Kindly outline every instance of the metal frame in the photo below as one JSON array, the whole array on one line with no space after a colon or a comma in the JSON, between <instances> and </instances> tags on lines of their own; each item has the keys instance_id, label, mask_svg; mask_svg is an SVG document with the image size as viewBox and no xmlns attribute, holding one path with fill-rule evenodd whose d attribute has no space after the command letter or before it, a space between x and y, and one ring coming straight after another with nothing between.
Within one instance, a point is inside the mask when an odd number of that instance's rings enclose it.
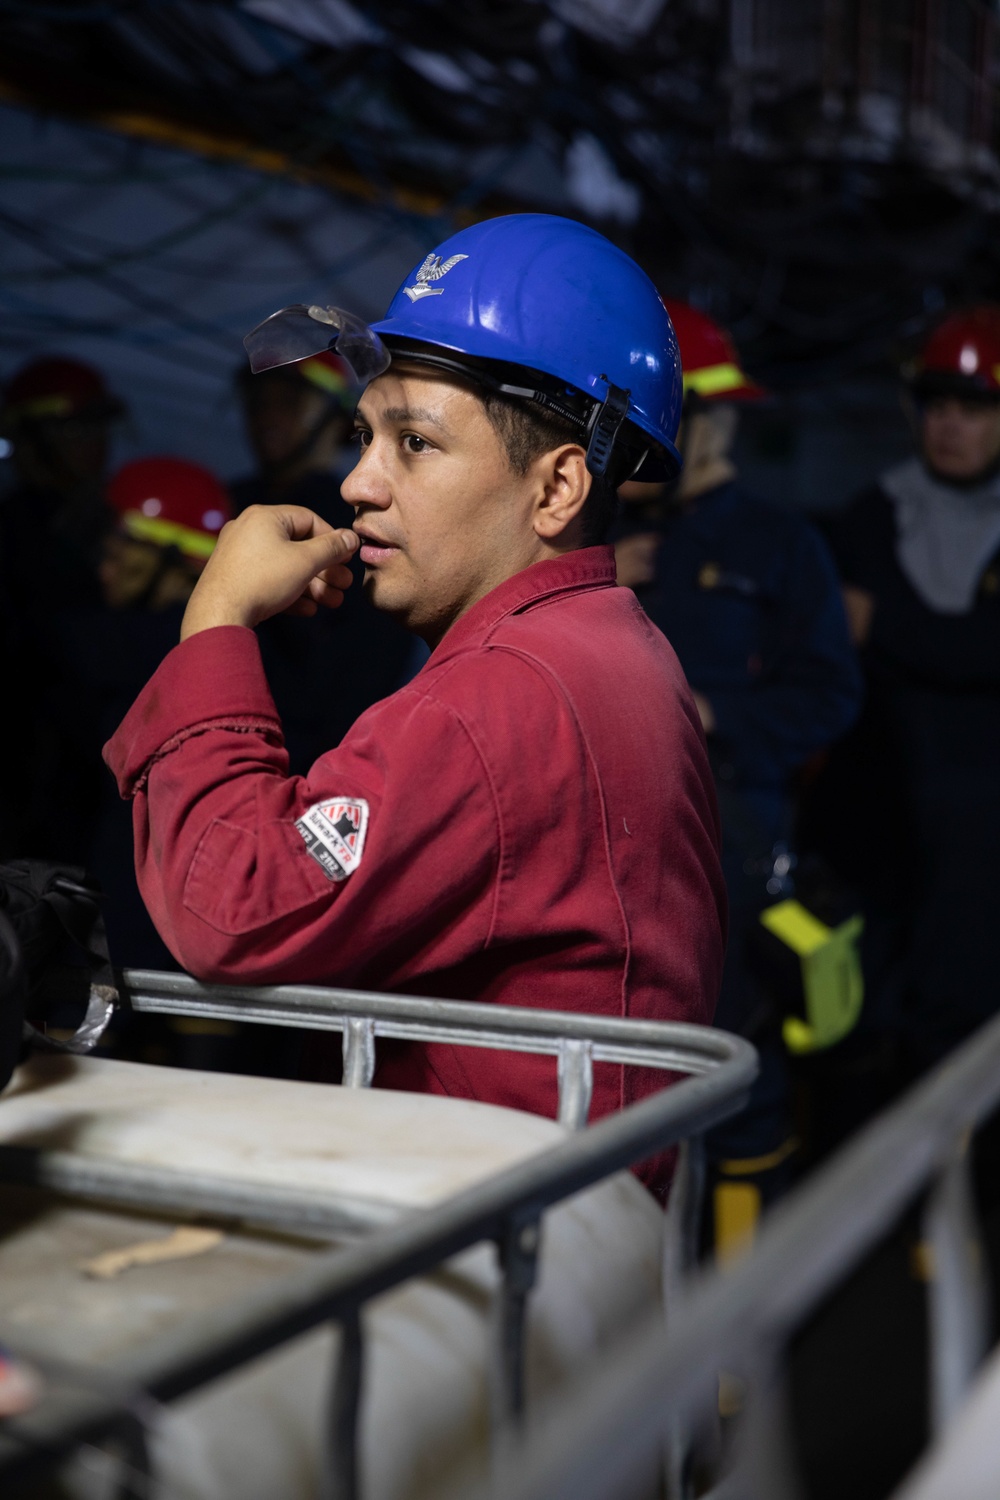
<instances>
[{"instance_id":1,"label":"metal frame","mask_svg":"<svg viewBox=\"0 0 1000 1500\"><path fill-rule=\"evenodd\" d=\"M609 1359L586 1390L575 1392L572 1410L560 1410L515 1454L501 1491L505 1500L620 1500L629 1495L629 1476L656 1451L679 1421L694 1431L717 1410L719 1371L740 1380L748 1393L732 1467L712 1495L724 1500L797 1500L801 1493L792 1458L783 1393L782 1362L787 1341L827 1294L846 1278L915 1201L923 1197L923 1229L934 1261L927 1287L931 1351L929 1406L933 1434L939 1438L961 1407L989 1341L988 1297L970 1174L970 1135L1000 1103L1000 1022L999 1017L988 1024L771 1212L751 1253L734 1265L693 1277L670 1322L669 1337L652 1328Z\"/></svg>"},{"instance_id":2,"label":"metal frame","mask_svg":"<svg viewBox=\"0 0 1000 1500\"><path fill-rule=\"evenodd\" d=\"M495 1302L490 1357L494 1450L500 1466L524 1414L525 1311L537 1273L545 1210L598 1181L703 1130L740 1109L758 1068L754 1048L739 1038L711 1028L310 987L205 987L186 976L126 970L121 990L137 1011L284 1024L343 1032L347 1086L366 1087L372 1079L379 1036L551 1054L558 1063L560 1121L574 1131L564 1141L426 1210L410 1211L387 1223L357 1199L227 1183L210 1177L85 1160L72 1154L9 1147L0 1152L0 1179L34 1182L66 1194L141 1207L206 1210L288 1228L366 1232L362 1243L320 1252L294 1273L153 1340L94 1381L65 1384L24 1417L0 1426L0 1474L7 1485L34 1478L79 1444L130 1431L144 1402L173 1400L319 1324L333 1320L342 1330L340 1355L332 1383L327 1494L346 1500L360 1495L356 1439L363 1347L363 1308L374 1297L485 1240L495 1244L502 1273ZM586 1129L595 1060L625 1063L689 1076ZM692 1258L691 1180L679 1196L686 1212L668 1217L672 1265L685 1266Z\"/></svg>"}]
</instances>

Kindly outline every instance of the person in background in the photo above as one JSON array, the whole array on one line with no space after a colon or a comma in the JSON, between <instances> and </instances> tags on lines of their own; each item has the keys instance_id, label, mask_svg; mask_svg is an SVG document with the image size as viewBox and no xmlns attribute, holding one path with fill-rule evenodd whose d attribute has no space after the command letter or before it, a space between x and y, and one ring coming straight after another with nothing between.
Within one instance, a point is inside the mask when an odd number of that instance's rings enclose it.
<instances>
[{"instance_id":1,"label":"person in background","mask_svg":"<svg viewBox=\"0 0 1000 1500\"><path fill-rule=\"evenodd\" d=\"M99 763L84 765L74 756L62 708L52 690L52 663L44 650L52 608L84 607L99 604L98 564L102 540L112 521L103 494L113 425L126 411L96 368L69 357L48 357L25 364L7 381L0 399L0 434L10 442L15 482L0 499L0 650L3 654L6 709L18 733L4 735L0 758L0 853L80 862L99 794Z\"/></svg>"},{"instance_id":2,"label":"person in background","mask_svg":"<svg viewBox=\"0 0 1000 1500\"><path fill-rule=\"evenodd\" d=\"M254 377L243 363L235 378L248 442L256 461L256 471L231 483L230 490L238 513L252 504L282 502L307 505L332 525L349 524L352 512L340 494L340 480L351 466L345 450L352 434L354 410L361 392L347 363L328 350L299 363L278 367Z\"/></svg>"},{"instance_id":3,"label":"person in background","mask_svg":"<svg viewBox=\"0 0 1000 1500\"><path fill-rule=\"evenodd\" d=\"M107 489L107 502L116 517L115 529L105 537L98 574L104 602L110 609L136 611L169 619L172 610L185 605L224 524L236 514L230 496L218 479L206 467L181 458L151 457L127 463L115 474Z\"/></svg>"},{"instance_id":4,"label":"person in background","mask_svg":"<svg viewBox=\"0 0 1000 1500\"><path fill-rule=\"evenodd\" d=\"M761 1073L746 1111L709 1134L709 1152L714 1178L714 1243L720 1256L751 1234L761 1207L788 1184L795 1143L790 1072L778 1019L752 976L745 947L766 898L762 867L790 836L793 819L790 778L817 752L848 730L860 706L861 681L831 558L821 538L806 520L749 492L739 479L733 455L740 405L765 394L743 371L729 334L684 301L666 301L681 352L685 396L679 441L684 467L671 489L629 484L622 489L626 517L616 549L619 582L634 588L645 610L676 651L691 687L709 746L723 824L723 865L730 901L730 934L716 1024L749 1037L761 1052Z\"/></svg>"},{"instance_id":5,"label":"person in background","mask_svg":"<svg viewBox=\"0 0 1000 1500\"><path fill-rule=\"evenodd\" d=\"M67 721L74 726L77 755L101 767L100 749L139 689L177 642L185 606L223 525L234 513L228 494L216 477L203 466L175 457L150 457L125 464L111 479L105 495L115 521L104 540L96 570L101 598L97 607L55 609L50 626L51 657L57 664L57 682ZM91 837L82 860L102 884L110 951L119 966L172 968L176 965L149 920L135 882L130 819L105 772Z\"/></svg>"},{"instance_id":6,"label":"person in background","mask_svg":"<svg viewBox=\"0 0 1000 1500\"><path fill-rule=\"evenodd\" d=\"M0 405L0 433L10 441L16 481L0 503L0 529L5 587L34 607L37 602L35 579L39 554L46 558L47 587L57 586L61 596L92 601L96 596L96 562L109 518L103 495L113 424L125 415L124 403L110 392L101 374L89 365L62 356L36 360L21 368L6 384Z\"/></svg>"},{"instance_id":7,"label":"person in background","mask_svg":"<svg viewBox=\"0 0 1000 1500\"><path fill-rule=\"evenodd\" d=\"M396 622L376 611L362 593L360 563L352 562L356 587L350 590L343 608L312 621L282 615L263 622L258 632L268 680L283 724L293 771L305 771L324 749L337 742L366 708L395 690L421 664L412 639ZM353 417L360 390L348 365L333 352L325 351L310 358L252 376L244 365L236 380L248 442L257 462L256 472L233 481L230 488L237 513L254 504L305 506L334 527L349 527L354 513L340 495L340 481L355 459L347 445L353 434Z\"/></svg>"},{"instance_id":8,"label":"person in background","mask_svg":"<svg viewBox=\"0 0 1000 1500\"><path fill-rule=\"evenodd\" d=\"M871 1109L940 1058L1000 1007L1000 942L996 915L1000 900L1000 321L1000 305L979 305L944 317L903 371L903 391L916 453L887 471L830 522L828 530L865 673L867 693L863 719L831 760L814 797L817 831L829 858L861 881L865 903L867 983L876 1001L865 1063L875 1080Z\"/></svg>"},{"instance_id":9,"label":"person in background","mask_svg":"<svg viewBox=\"0 0 1000 1500\"><path fill-rule=\"evenodd\" d=\"M124 464L113 476L106 491L114 528L105 536L97 568L101 596L99 607L56 610L49 626L61 695L82 758L100 763L100 749L143 684L177 643L187 602L223 526L235 513L225 486L203 465L173 456L152 456ZM135 881L131 814L105 772L84 862L101 887L111 961L119 968L176 969L178 965L152 924ZM276 1060L286 1038L275 1038L271 1028L239 1028L226 1022L130 1016L116 1025L115 1048L120 1055L197 1068L223 1068L231 1071L272 1071L259 1056L262 1030L270 1032Z\"/></svg>"}]
</instances>

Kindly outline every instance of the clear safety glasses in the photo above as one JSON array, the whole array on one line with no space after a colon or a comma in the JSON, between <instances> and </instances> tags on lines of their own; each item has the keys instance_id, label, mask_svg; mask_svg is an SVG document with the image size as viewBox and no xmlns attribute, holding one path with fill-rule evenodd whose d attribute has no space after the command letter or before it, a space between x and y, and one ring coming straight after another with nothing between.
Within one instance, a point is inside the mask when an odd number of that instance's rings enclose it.
<instances>
[{"instance_id":1,"label":"clear safety glasses","mask_svg":"<svg viewBox=\"0 0 1000 1500\"><path fill-rule=\"evenodd\" d=\"M243 341L254 373L295 362L331 349L349 364L359 384L365 384L389 368L390 355L377 334L359 317L341 308L315 305L295 304L272 314L246 335Z\"/></svg>"}]
</instances>

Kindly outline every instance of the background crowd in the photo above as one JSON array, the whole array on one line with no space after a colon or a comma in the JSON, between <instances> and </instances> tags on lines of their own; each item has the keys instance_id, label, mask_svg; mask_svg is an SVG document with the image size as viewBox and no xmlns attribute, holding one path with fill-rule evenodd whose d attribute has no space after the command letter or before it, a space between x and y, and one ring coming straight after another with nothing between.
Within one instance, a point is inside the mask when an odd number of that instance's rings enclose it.
<instances>
[{"instance_id":1,"label":"background crowd","mask_svg":"<svg viewBox=\"0 0 1000 1500\"><path fill-rule=\"evenodd\" d=\"M692 305L669 302L684 362L683 473L675 486L625 485L615 536L619 575L674 646L694 691L713 763L722 817L732 933L717 1022L753 1039L763 1068L748 1111L712 1134L717 1242L745 1235L764 1202L997 1009L1000 816L1000 308L979 304L939 318L901 374L900 392L912 433L913 455L815 519L745 485L734 456L740 411L768 395L745 371L729 334ZM357 390L348 366L326 354L254 378L241 366L232 377L252 466L228 482L184 457L181 432L174 451L115 465L115 434L127 405L92 366L56 354L12 368L2 388L0 431L10 447L0 505L0 637L8 710L0 743L0 858L33 856L87 867L103 885L112 960L121 967L175 966L144 911L133 876L130 817L100 759L101 747L176 638L186 601L225 521L249 504L301 503L338 526L353 518L340 493ZM364 710L419 671L424 649L352 588L341 610L268 620L258 632L293 771L304 771ZM296 1065L229 1027L217 1035L193 1023L125 1043L184 1063L271 1069Z\"/></svg>"}]
</instances>

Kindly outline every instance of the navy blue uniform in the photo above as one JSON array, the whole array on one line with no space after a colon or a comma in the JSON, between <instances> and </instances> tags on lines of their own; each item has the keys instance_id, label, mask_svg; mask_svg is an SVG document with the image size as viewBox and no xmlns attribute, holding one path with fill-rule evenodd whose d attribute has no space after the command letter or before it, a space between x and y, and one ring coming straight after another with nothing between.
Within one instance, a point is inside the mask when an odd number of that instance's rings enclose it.
<instances>
[{"instance_id":1,"label":"navy blue uniform","mask_svg":"<svg viewBox=\"0 0 1000 1500\"><path fill-rule=\"evenodd\" d=\"M743 867L748 856L765 852L789 831L789 779L794 771L850 728L861 704L862 681L846 622L835 566L821 537L803 517L763 501L732 481L671 512L663 523L654 584L638 591L643 607L672 643L692 687L709 701L717 724L708 741L719 788L723 823L723 860L731 906L730 944L716 1021L720 1026L752 1035L762 1053L762 1075L747 1113L713 1133L715 1155L747 1157L772 1153L788 1135L788 1083L781 1041L759 1027L761 999L746 973L743 951L746 934L761 907L761 885L748 880Z\"/></svg>"},{"instance_id":2,"label":"navy blue uniform","mask_svg":"<svg viewBox=\"0 0 1000 1500\"><path fill-rule=\"evenodd\" d=\"M774 837L782 830L790 775L849 728L861 706L861 676L847 628L835 567L823 539L802 517L759 499L736 482L717 487L671 515L664 525L655 583L640 594L644 608L672 643L692 687L710 701L717 725L712 737L718 773L740 791L767 835Z\"/></svg>"},{"instance_id":3,"label":"navy blue uniform","mask_svg":"<svg viewBox=\"0 0 1000 1500\"><path fill-rule=\"evenodd\" d=\"M949 615L931 608L911 585L896 556L896 523L892 502L876 484L831 521L830 540L845 581L869 593L875 604L862 658L868 687L864 716L829 764L824 780L824 841L829 857L861 883L866 909L868 979L878 1005L875 1019L899 1045L905 1077L929 1067L999 1008L1000 949L996 919L1000 893L1000 551L985 565L969 610Z\"/></svg>"}]
</instances>

